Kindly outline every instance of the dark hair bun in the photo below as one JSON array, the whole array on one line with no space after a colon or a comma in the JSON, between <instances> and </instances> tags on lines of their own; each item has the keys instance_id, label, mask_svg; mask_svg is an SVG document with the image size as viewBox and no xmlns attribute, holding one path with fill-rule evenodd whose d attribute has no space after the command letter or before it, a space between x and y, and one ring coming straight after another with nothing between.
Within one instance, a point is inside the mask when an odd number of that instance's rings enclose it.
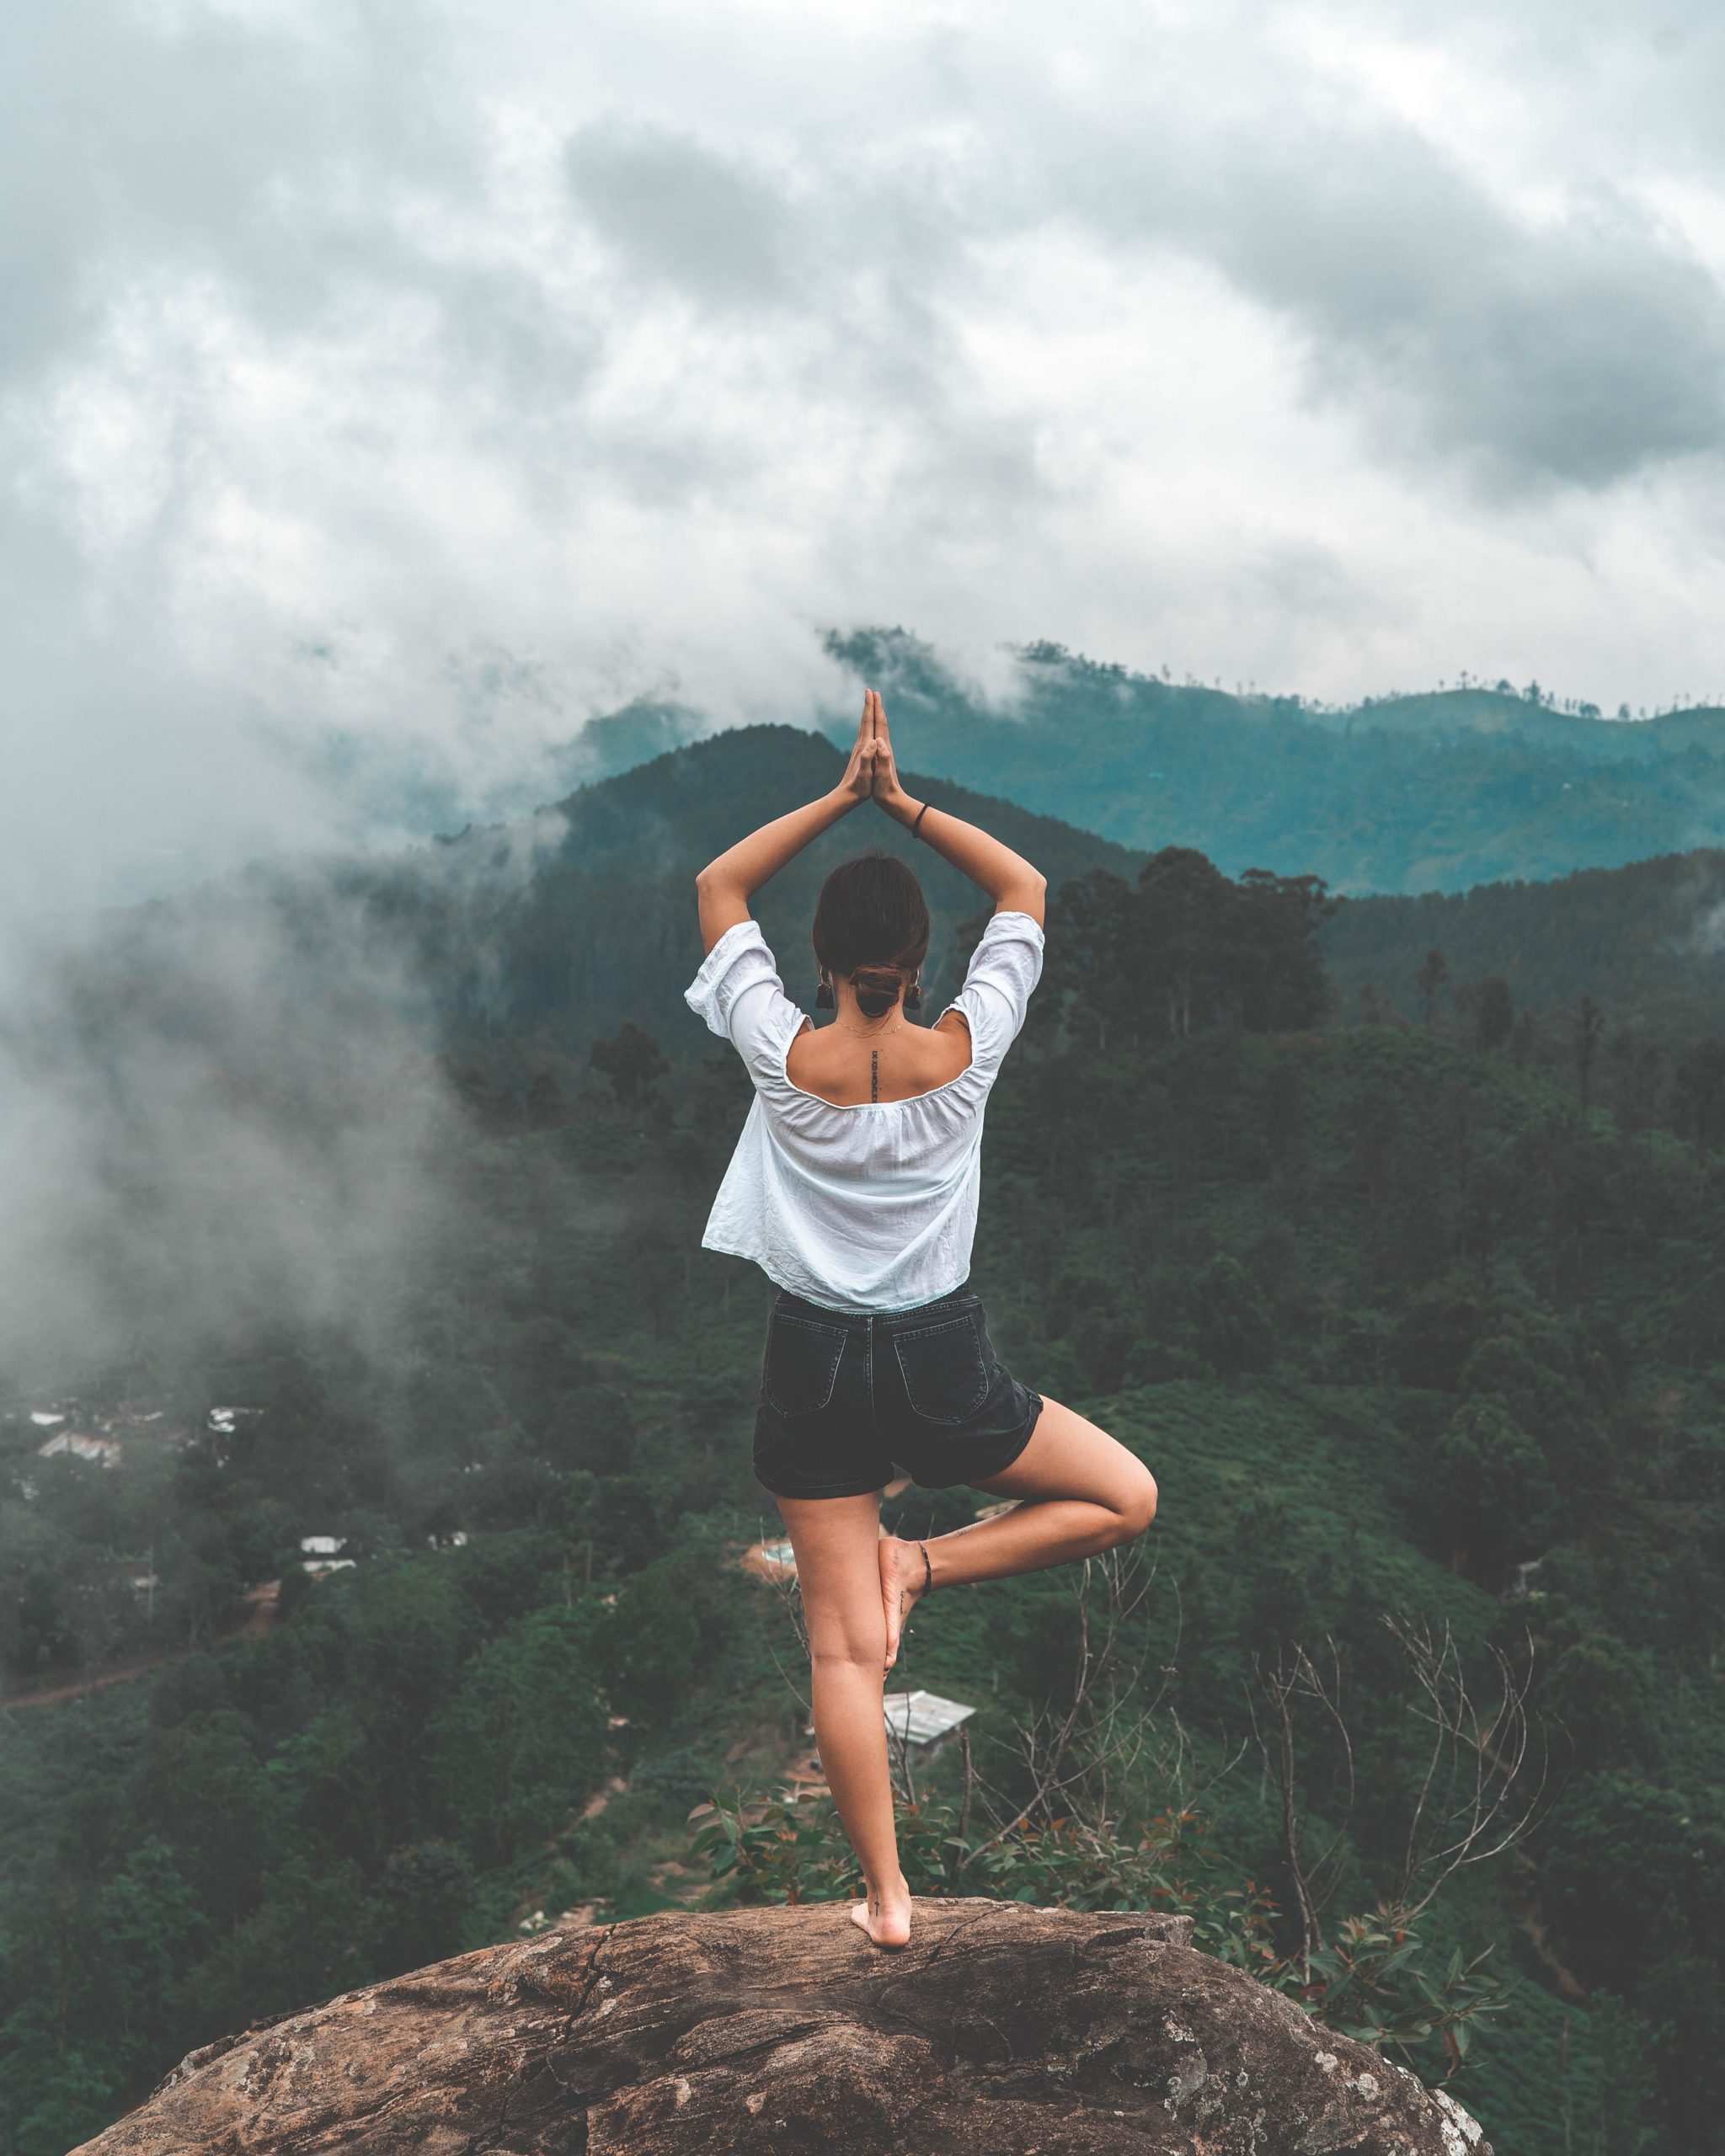
<instances>
[{"instance_id":1,"label":"dark hair bun","mask_svg":"<svg viewBox=\"0 0 1725 2156\"><path fill-rule=\"evenodd\" d=\"M927 955L932 929L929 910L916 875L904 861L878 848L843 862L829 874L821 890L812 929L816 958L829 973L851 978L860 1010L869 1017L883 1016L898 1000L906 978L913 976Z\"/></svg>"},{"instance_id":2,"label":"dark hair bun","mask_svg":"<svg viewBox=\"0 0 1725 2156\"><path fill-rule=\"evenodd\" d=\"M895 971L882 968L857 968L851 976L859 1009L870 1018L884 1016L898 1001L902 984L900 975Z\"/></svg>"}]
</instances>

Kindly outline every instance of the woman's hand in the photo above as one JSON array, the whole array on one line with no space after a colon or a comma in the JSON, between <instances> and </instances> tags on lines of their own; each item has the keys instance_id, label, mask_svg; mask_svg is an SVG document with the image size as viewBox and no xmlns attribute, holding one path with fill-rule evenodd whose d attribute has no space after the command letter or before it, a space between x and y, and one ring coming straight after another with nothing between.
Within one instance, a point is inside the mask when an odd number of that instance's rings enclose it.
<instances>
[{"instance_id":1,"label":"woman's hand","mask_svg":"<svg viewBox=\"0 0 1725 2156\"><path fill-rule=\"evenodd\" d=\"M767 822L710 862L697 876L697 900L705 948L709 952L727 930L749 918L749 900L753 893L820 834L874 794L879 747L877 728L884 734L884 720L879 696L868 693L856 741L841 782L814 801Z\"/></svg>"},{"instance_id":2,"label":"woman's hand","mask_svg":"<svg viewBox=\"0 0 1725 2156\"><path fill-rule=\"evenodd\" d=\"M874 802L898 820L906 821L910 801L900 782L884 704L878 692L868 691L864 717L871 718L873 729L873 796Z\"/></svg>"},{"instance_id":3,"label":"woman's hand","mask_svg":"<svg viewBox=\"0 0 1725 2156\"><path fill-rule=\"evenodd\" d=\"M874 791L877 747L875 731L875 711L880 701L873 691L867 691L857 738L846 771L836 791L845 796L852 806L869 799Z\"/></svg>"}]
</instances>

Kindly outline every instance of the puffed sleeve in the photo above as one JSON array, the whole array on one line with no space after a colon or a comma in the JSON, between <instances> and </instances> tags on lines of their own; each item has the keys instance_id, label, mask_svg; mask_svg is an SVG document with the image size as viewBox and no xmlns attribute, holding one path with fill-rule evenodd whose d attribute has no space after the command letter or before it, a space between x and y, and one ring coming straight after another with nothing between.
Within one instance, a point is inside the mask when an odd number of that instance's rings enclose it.
<instances>
[{"instance_id":1,"label":"puffed sleeve","mask_svg":"<svg viewBox=\"0 0 1725 2156\"><path fill-rule=\"evenodd\" d=\"M757 1083L784 1083L784 1054L804 1021L804 1013L786 996L772 952L757 922L750 917L729 928L710 950L685 995L685 1001L714 1034L732 1041Z\"/></svg>"},{"instance_id":2,"label":"puffed sleeve","mask_svg":"<svg viewBox=\"0 0 1725 2156\"><path fill-rule=\"evenodd\" d=\"M1023 1025L1029 998L1042 973L1044 943L1044 931L1030 915L1007 908L993 914L972 954L963 985L953 1005L964 1014L972 1039L972 1064L991 1071L997 1066Z\"/></svg>"}]
</instances>

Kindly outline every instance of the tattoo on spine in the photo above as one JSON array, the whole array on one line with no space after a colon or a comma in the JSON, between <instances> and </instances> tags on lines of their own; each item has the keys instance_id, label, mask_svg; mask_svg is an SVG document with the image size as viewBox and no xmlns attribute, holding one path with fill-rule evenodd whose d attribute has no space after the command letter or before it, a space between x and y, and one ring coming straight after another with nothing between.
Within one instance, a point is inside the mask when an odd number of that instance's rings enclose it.
<instances>
[{"instance_id":1,"label":"tattoo on spine","mask_svg":"<svg viewBox=\"0 0 1725 2156\"><path fill-rule=\"evenodd\" d=\"M879 1101L879 1049L871 1050L871 1101Z\"/></svg>"}]
</instances>

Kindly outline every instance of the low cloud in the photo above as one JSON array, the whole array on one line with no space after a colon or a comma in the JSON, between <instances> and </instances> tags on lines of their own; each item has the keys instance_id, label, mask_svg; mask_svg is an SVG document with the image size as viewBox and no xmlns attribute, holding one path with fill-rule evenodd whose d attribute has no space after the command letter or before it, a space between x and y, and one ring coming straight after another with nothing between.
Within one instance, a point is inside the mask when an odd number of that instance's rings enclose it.
<instances>
[{"instance_id":1,"label":"low cloud","mask_svg":"<svg viewBox=\"0 0 1725 2156\"><path fill-rule=\"evenodd\" d=\"M8 915L134 899L270 852L344 841L367 846L521 806L579 771L586 724L638 698L686 704L713 723L817 718L852 694L820 643L827 627L901 621L969 671L1001 673L998 647L1048 637L1103 659L1342 699L1470 670L1637 707L1725 688L1718 607L1725 168L1712 121L1725 39L1688 3L1644 33L1598 9L1361 8L1039 9L649 5L352 13L264 0L104 0L93 14L16 13L0 35L0 182L9 195L0 275L0 585L9 662L4 785L27 808L0 876Z\"/></svg>"},{"instance_id":2,"label":"low cloud","mask_svg":"<svg viewBox=\"0 0 1725 2156\"><path fill-rule=\"evenodd\" d=\"M794 301L812 266L801 259L803 234L781 191L745 162L716 153L692 138L611 122L578 131L564 152L564 168L574 201L626 273L665 285L702 304L727 308L773 307Z\"/></svg>"},{"instance_id":3,"label":"low cloud","mask_svg":"<svg viewBox=\"0 0 1725 2156\"><path fill-rule=\"evenodd\" d=\"M147 1360L165 1343L190 1354L232 1342L336 1327L378 1353L392 1341L414 1253L429 1247L450 1198L434 1169L457 1113L431 1054L421 991L355 905L327 889L314 901L309 881L300 906L179 904L149 908L74 947L34 942L12 949L0 1040L0 1182L8 1195L0 1234L1 1358L13 1390L86 1386L115 1360Z\"/></svg>"}]
</instances>

